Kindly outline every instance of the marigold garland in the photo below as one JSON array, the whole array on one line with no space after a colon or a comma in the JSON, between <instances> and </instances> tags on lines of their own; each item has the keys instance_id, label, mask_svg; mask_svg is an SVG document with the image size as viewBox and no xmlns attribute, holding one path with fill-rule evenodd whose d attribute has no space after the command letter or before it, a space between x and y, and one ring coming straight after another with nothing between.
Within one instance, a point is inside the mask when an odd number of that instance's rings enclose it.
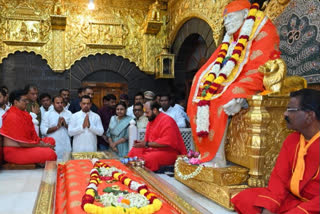
<instances>
[{"instance_id":1,"label":"marigold garland","mask_svg":"<svg viewBox=\"0 0 320 214\"><path fill-rule=\"evenodd\" d=\"M209 133L209 111L210 101L213 95L217 93L222 84L228 77L238 62L246 46L250 36L252 32L253 26L256 18L256 14L259 8L258 3L252 4L247 17L240 32L237 42L230 46L231 35L226 34L222 42L221 48L219 52L215 61L210 69L208 74L205 78L203 85L199 88L200 94L197 110L196 125L197 125L196 130L198 137L206 137ZM231 53L230 57L227 56Z\"/></svg>"},{"instance_id":2,"label":"marigold garland","mask_svg":"<svg viewBox=\"0 0 320 214\"><path fill-rule=\"evenodd\" d=\"M149 200L150 204L146 206L140 208L134 207L130 208L116 207L101 207L93 204L97 193L97 187L100 182L101 184L101 177L97 169L101 167L108 168L111 166L101 162L97 159L93 159L92 162L94 166L90 173L90 177L89 184L82 199L82 203L81 206L83 210L87 213L94 214L114 214L126 213L145 214L151 214L161 209L162 203L156 196L155 194L149 191L146 185L137 185L138 183L129 178L123 172L122 174L117 171L112 172L112 177L127 186L131 189L136 191L140 194L145 196Z\"/></svg>"}]
</instances>

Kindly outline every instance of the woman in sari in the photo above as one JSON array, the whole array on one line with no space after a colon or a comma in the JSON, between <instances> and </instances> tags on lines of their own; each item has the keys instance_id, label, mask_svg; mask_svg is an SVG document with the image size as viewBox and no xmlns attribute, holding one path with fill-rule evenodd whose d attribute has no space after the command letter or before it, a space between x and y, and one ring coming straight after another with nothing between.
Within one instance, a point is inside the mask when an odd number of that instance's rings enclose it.
<instances>
[{"instance_id":1,"label":"woman in sari","mask_svg":"<svg viewBox=\"0 0 320 214\"><path fill-rule=\"evenodd\" d=\"M126 115L126 111L127 107L125 103L123 102L119 102L116 106L116 115L112 116L110 120L109 127L106 134L107 136L109 145L111 149L115 152L116 152L119 157L123 157L127 155L128 153L128 128L130 120L132 120L132 117Z\"/></svg>"}]
</instances>

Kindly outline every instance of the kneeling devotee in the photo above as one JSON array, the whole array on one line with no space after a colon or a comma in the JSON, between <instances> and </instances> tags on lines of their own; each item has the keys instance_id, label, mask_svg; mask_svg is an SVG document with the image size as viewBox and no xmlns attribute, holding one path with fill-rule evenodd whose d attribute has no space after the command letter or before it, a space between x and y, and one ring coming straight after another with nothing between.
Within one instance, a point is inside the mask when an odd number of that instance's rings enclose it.
<instances>
[{"instance_id":1,"label":"kneeling devotee","mask_svg":"<svg viewBox=\"0 0 320 214\"><path fill-rule=\"evenodd\" d=\"M289 135L286 139L283 144L276 163L270 177L269 183L267 188L252 188L242 191L231 200L235 208L238 213L252 214L261 213L265 214L272 213L290 213L295 214L316 213L320 213L320 207L319 196L320 192L319 177L319 163L320 107L320 91L309 89L303 89L299 91L291 93L291 97L287 109L284 114L287 124L287 128L298 131Z\"/></svg>"},{"instance_id":2,"label":"kneeling devotee","mask_svg":"<svg viewBox=\"0 0 320 214\"><path fill-rule=\"evenodd\" d=\"M92 104L90 96L85 95L80 98L80 104L81 110L73 114L71 118L69 127L68 128L68 132L70 136L74 136L73 141L73 152L97 152L97 135L100 136L102 135L104 131L102 123L99 115L95 113L90 110Z\"/></svg>"},{"instance_id":3,"label":"kneeling devotee","mask_svg":"<svg viewBox=\"0 0 320 214\"><path fill-rule=\"evenodd\" d=\"M169 165L173 165L178 155L182 155L187 153L187 151L178 127L175 121L169 116L159 111L160 105L156 102L148 101L144 106L146 115L149 121L147 127L146 126L145 140L137 140L130 151L128 155L130 157L136 156L145 160L145 166L151 170L156 171L162 166Z\"/></svg>"},{"instance_id":4,"label":"kneeling devotee","mask_svg":"<svg viewBox=\"0 0 320 214\"><path fill-rule=\"evenodd\" d=\"M19 164L23 164L44 163L47 161L51 161L56 160L57 157L55 151L53 150L55 143L54 139L49 137L43 138L39 138L35 130L32 118L26 110L27 96L27 92L23 90L15 90L10 95L9 100L13 105L3 116L3 124L0 130L0 134L4 137L4 146L3 150L4 154L4 160L10 163Z\"/></svg>"},{"instance_id":5,"label":"kneeling devotee","mask_svg":"<svg viewBox=\"0 0 320 214\"><path fill-rule=\"evenodd\" d=\"M71 147L70 138L68 134L68 124L69 124L72 113L64 107L64 101L62 97L60 96L55 96L53 99L53 103L54 109L50 110L44 114L40 128L42 135L44 136L46 135L55 139L56 143L55 150L58 157L58 159L62 159L64 154L64 153L71 152Z\"/></svg>"}]
</instances>

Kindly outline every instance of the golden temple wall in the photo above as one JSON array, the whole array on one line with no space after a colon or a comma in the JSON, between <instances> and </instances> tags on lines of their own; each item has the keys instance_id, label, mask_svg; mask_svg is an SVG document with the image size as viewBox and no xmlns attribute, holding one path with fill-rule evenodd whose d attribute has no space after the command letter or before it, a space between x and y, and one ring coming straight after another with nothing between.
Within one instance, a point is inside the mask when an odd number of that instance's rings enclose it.
<instances>
[{"instance_id":1,"label":"golden temple wall","mask_svg":"<svg viewBox=\"0 0 320 214\"><path fill-rule=\"evenodd\" d=\"M88 0L19 0L1 0L0 5L0 59L1 61L11 53L18 51L34 52L41 55L48 63L51 68L55 71L63 71L70 68L75 61L91 54L102 53L114 54L126 58L135 63L142 70L149 73L153 73L154 69L154 58L161 52L166 40L166 36L165 27L161 26L160 32L156 34L144 34L143 29L143 24L147 16L149 10L149 6L155 1L151 0L95 0L95 9L91 11L88 8ZM161 16L166 14L165 10L161 10Z\"/></svg>"},{"instance_id":2,"label":"golden temple wall","mask_svg":"<svg viewBox=\"0 0 320 214\"><path fill-rule=\"evenodd\" d=\"M95 10L88 10L88 0L0 0L0 61L16 51L34 52L46 59L50 67L55 71L61 72L71 67L75 61L92 54L103 53L113 54L127 58L141 69L147 73L153 74L155 58L162 50L163 46L171 46L181 26L188 20L195 17L206 21L212 29L214 40L217 46L221 41L223 32L223 24L222 13L225 5L232 0L160 0L160 13L159 22L163 23L158 34L145 34L144 26L151 6L156 0L95 0ZM266 11L273 19L281 13L289 0L271 0L267 7Z\"/></svg>"}]
</instances>

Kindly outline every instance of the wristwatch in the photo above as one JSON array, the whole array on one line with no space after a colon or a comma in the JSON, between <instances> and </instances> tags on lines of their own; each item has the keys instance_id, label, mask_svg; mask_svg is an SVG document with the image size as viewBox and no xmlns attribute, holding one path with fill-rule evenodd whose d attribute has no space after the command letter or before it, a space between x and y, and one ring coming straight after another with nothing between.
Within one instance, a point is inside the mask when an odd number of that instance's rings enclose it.
<instances>
[{"instance_id":1,"label":"wristwatch","mask_svg":"<svg viewBox=\"0 0 320 214\"><path fill-rule=\"evenodd\" d=\"M149 142L146 142L145 145L146 148L149 148Z\"/></svg>"}]
</instances>

